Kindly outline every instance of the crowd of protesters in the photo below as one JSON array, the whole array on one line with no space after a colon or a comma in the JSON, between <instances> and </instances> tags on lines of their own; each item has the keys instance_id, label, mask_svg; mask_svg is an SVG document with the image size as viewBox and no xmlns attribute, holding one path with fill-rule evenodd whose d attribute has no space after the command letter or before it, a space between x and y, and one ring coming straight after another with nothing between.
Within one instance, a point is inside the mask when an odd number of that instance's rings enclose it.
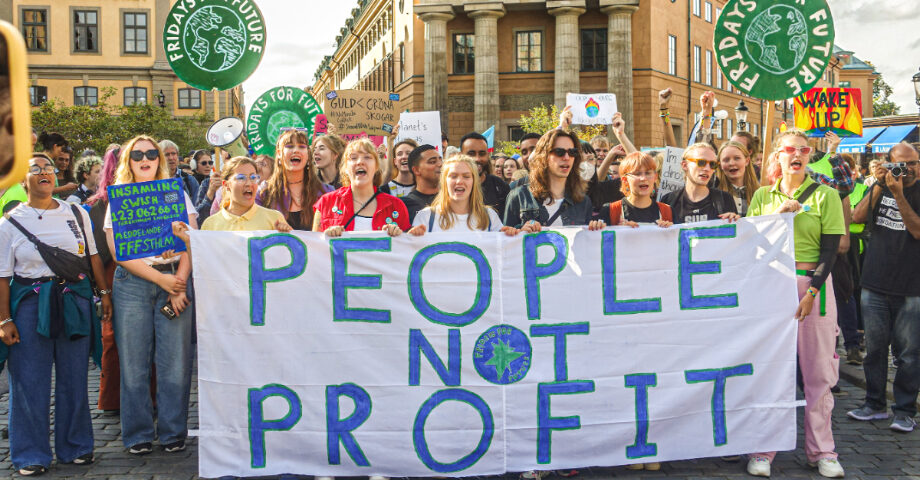
<instances>
[{"instance_id":1,"label":"crowd of protesters","mask_svg":"<svg viewBox=\"0 0 920 480\"><path fill-rule=\"evenodd\" d=\"M56 369L54 451L58 462L85 465L94 462L92 426L87 388L87 356L102 367L98 409L120 415L124 447L133 455L152 453L155 441L168 453L185 450L193 353L194 293L191 280L191 250L132 260L116 260L106 186L172 178L181 178L190 222L173 224L174 235L187 242L189 229L315 231L334 238L350 231L384 230L388 235L481 231L513 236L561 226L583 226L590 230L651 225L661 228L703 221L735 222L743 217L793 212L798 299L797 309L799 385L805 397L805 454L824 477L843 477L830 423L838 374L837 340L840 323L849 363L864 363L868 387L864 406L848 413L855 420L888 419L886 390L889 347L896 357L892 430L908 432L914 429L920 374L920 237L920 163L916 146L901 142L864 178L852 159L835 153L840 139L828 133L821 155L803 133L792 129L778 134L761 165L759 138L742 131L720 145L712 138L714 95L709 91L700 98L700 119L681 158L685 186L659 197L662 157L638 151L626 135L624 119L617 113L609 122L616 144L601 136L584 142L570 127L571 112L563 111L558 128L522 136L516 155L491 154L486 137L471 131L454 147L403 140L381 150L365 138L347 143L334 133L310 139L303 131L289 130L279 135L274 156L219 158L202 149L182 157L175 142L141 135L119 145L111 145L101 157L88 151L77 160L63 135L40 134L25 181L2 192L0 206L6 218L0 222L0 355L10 372L10 454L14 468L23 476L46 473L54 458L49 440L52 366ZM768 476L775 452L750 453L746 469L753 476ZM669 89L658 94L667 145L678 146L670 124ZM658 470L659 463L629 465L632 469ZM903 172L896 176L886 165L901 162ZM521 477L538 479L548 472L530 471ZM864 334L865 360L859 351Z\"/></svg>"}]
</instances>

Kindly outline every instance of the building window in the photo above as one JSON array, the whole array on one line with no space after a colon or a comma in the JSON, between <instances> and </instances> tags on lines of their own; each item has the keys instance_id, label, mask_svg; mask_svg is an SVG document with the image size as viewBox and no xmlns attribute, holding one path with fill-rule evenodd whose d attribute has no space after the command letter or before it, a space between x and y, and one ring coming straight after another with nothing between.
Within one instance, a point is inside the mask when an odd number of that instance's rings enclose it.
<instances>
[{"instance_id":1,"label":"building window","mask_svg":"<svg viewBox=\"0 0 920 480\"><path fill-rule=\"evenodd\" d=\"M668 35L668 73L671 75L677 75L676 67L677 63L676 56L677 58L676 46L677 48L677 37L673 35Z\"/></svg>"},{"instance_id":2,"label":"building window","mask_svg":"<svg viewBox=\"0 0 920 480\"><path fill-rule=\"evenodd\" d=\"M181 109L201 109L201 92L196 89L186 88L178 89L178 107Z\"/></svg>"},{"instance_id":3,"label":"building window","mask_svg":"<svg viewBox=\"0 0 920 480\"><path fill-rule=\"evenodd\" d=\"M734 135L733 120L729 118L728 117L725 121L727 122L727 137L730 138ZM752 155L753 157L753 153L752 151Z\"/></svg>"},{"instance_id":4,"label":"building window","mask_svg":"<svg viewBox=\"0 0 920 480\"><path fill-rule=\"evenodd\" d=\"M694 51L693 58L694 66L693 77L693 81L699 83L701 79L701 47L696 45L693 47Z\"/></svg>"},{"instance_id":5,"label":"building window","mask_svg":"<svg viewBox=\"0 0 920 480\"><path fill-rule=\"evenodd\" d=\"M711 23L713 19L712 18L712 3L708 1L706 1L704 11L704 17L706 21Z\"/></svg>"},{"instance_id":6,"label":"building window","mask_svg":"<svg viewBox=\"0 0 920 480\"><path fill-rule=\"evenodd\" d=\"M32 86L29 88L30 94L30 101L32 106L39 106L47 102L47 87L43 86Z\"/></svg>"},{"instance_id":7,"label":"building window","mask_svg":"<svg viewBox=\"0 0 920 480\"><path fill-rule=\"evenodd\" d=\"M522 31L516 33L516 62L515 71L520 72L542 71L542 31Z\"/></svg>"},{"instance_id":8,"label":"building window","mask_svg":"<svg viewBox=\"0 0 920 480\"><path fill-rule=\"evenodd\" d=\"M405 44L401 43L399 47L399 56L400 68L399 66L400 74L400 84L405 80Z\"/></svg>"},{"instance_id":9,"label":"building window","mask_svg":"<svg viewBox=\"0 0 920 480\"><path fill-rule=\"evenodd\" d=\"M701 0L693 0L692 5L692 14L699 17L701 14Z\"/></svg>"},{"instance_id":10,"label":"building window","mask_svg":"<svg viewBox=\"0 0 920 480\"><path fill-rule=\"evenodd\" d=\"M847 81L842 81L839 83L839 87L842 88L851 88L851 82Z\"/></svg>"},{"instance_id":11,"label":"building window","mask_svg":"<svg viewBox=\"0 0 920 480\"><path fill-rule=\"evenodd\" d=\"M137 104L141 104L142 105L147 104L147 89L140 87L126 87L124 90L124 105L129 106Z\"/></svg>"},{"instance_id":12,"label":"building window","mask_svg":"<svg viewBox=\"0 0 920 480\"><path fill-rule=\"evenodd\" d=\"M98 12L94 10L73 10L73 16L74 45L73 50L76 52L98 52Z\"/></svg>"},{"instance_id":13,"label":"building window","mask_svg":"<svg viewBox=\"0 0 920 480\"><path fill-rule=\"evenodd\" d=\"M525 133L522 127L518 125L512 125L508 127L508 137L511 142L519 142Z\"/></svg>"},{"instance_id":14,"label":"building window","mask_svg":"<svg viewBox=\"0 0 920 480\"><path fill-rule=\"evenodd\" d=\"M96 106L98 103L98 89L95 87L74 87L74 105L79 106L83 105L90 106Z\"/></svg>"},{"instance_id":15,"label":"building window","mask_svg":"<svg viewBox=\"0 0 920 480\"><path fill-rule=\"evenodd\" d=\"M139 53L144 54L148 52L147 29L147 14L142 12L126 12L123 19L124 21L124 53Z\"/></svg>"},{"instance_id":16,"label":"building window","mask_svg":"<svg viewBox=\"0 0 920 480\"><path fill-rule=\"evenodd\" d=\"M475 72L474 65L474 38L473 34L467 33L462 34L453 34L453 74L471 74Z\"/></svg>"},{"instance_id":17,"label":"building window","mask_svg":"<svg viewBox=\"0 0 920 480\"><path fill-rule=\"evenodd\" d=\"M706 85L712 85L713 63L713 58L712 51L706 50L706 77L705 81Z\"/></svg>"},{"instance_id":18,"label":"building window","mask_svg":"<svg viewBox=\"0 0 920 480\"><path fill-rule=\"evenodd\" d=\"M22 22L23 36L26 42L27 49L30 51L48 51L47 39L48 27L48 23L47 10L29 9L24 9L22 12Z\"/></svg>"},{"instance_id":19,"label":"building window","mask_svg":"<svg viewBox=\"0 0 920 480\"><path fill-rule=\"evenodd\" d=\"M716 8L715 11L715 18L717 21L720 16L722 11L722 9L720 8Z\"/></svg>"},{"instance_id":20,"label":"building window","mask_svg":"<svg viewBox=\"0 0 920 480\"><path fill-rule=\"evenodd\" d=\"M603 71L607 70L607 28L599 28L597 29L581 29L581 49L582 59L581 70L586 71Z\"/></svg>"},{"instance_id":21,"label":"building window","mask_svg":"<svg viewBox=\"0 0 920 480\"><path fill-rule=\"evenodd\" d=\"M724 86L723 81L723 77L721 73L717 73L716 77L717 85L716 85L718 89L723 89Z\"/></svg>"}]
</instances>

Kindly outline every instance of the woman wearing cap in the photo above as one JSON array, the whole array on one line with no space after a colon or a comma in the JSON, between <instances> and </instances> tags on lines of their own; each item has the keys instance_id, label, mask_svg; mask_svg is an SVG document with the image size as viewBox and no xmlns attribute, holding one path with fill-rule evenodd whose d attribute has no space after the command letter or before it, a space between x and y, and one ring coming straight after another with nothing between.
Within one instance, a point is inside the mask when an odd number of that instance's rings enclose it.
<instances>
[{"instance_id":1,"label":"woman wearing cap","mask_svg":"<svg viewBox=\"0 0 920 480\"><path fill-rule=\"evenodd\" d=\"M131 454L140 455L152 452L152 442L157 437L164 450L170 453L184 450L187 433L188 406L191 376L191 355L192 311L188 278L191 266L187 253L182 253L175 257L152 256L139 259L120 260L116 257L117 267L114 276L114 328L120 363L120 411L123 442ZM118 185L166 179L171 177L165 157L153 138L142 135L128 141L122 150L113 184ZM110 251L116 252L111 217L111 203L106 212L104 227ZM156 367L157 388L155 413L151 400L150 391L151 361ZM191 227L197 229L197 215L190 200L184 197ZM169 316L165 307L171 307L175 316Z\"/></svg>"},{"instance_id":2,"label":"woman wearing cap","mask_svg":"<svg viewBox=\"0 0 920 480\"><path fill-rule=\"evenodd\" d=\"M761 187L752 198L748 216L795 212L794 225L795 255L799 303L794 315L798 322L797 353L806 403L804 416L805 452L809 463L818 467L819 474L826 477L839 478L845 475L838 460L833 437L831 416L834 400L831 388L837 383L839 358L836 353L837 334L836 307L833 288L827 288L841 237L845 232L842 204L838 192L828 186L816 184L805 171L812 148L808 146L808 137L800 130L789 130L780 134L774 142L774 154L781 171L780 177L773 185ZM757 476L770 476L770 466L776 452L751 454L747 468L749 474Z\"/></svg>"}]
</instances>

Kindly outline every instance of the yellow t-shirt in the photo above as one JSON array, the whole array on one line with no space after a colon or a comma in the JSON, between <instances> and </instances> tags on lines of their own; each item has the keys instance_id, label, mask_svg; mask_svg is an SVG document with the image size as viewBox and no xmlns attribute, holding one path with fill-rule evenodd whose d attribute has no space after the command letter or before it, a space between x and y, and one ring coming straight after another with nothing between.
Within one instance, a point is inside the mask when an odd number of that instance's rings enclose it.
<instances>
[{"instance_id":1,"label":"yellow t-shirt","mask_svg":"<svg viewBox=\"0 0 920 480\"><path fill-rule=\"evenodd\" d=\"M278 211L270 209L254 204L251 209L242 215L237 216L222 208L216 213L207 218L201 226L201 230L220 231L245 231L268 230L275 230L275 223L279 220L284 221L283 215Z\"/></svg>"}]
</instances>

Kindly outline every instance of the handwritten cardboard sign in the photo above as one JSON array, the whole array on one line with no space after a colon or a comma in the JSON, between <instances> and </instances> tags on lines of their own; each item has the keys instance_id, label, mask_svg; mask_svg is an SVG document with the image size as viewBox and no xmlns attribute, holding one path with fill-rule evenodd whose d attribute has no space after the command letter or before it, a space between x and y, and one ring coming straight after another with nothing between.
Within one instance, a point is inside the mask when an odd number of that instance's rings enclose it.
<instances>
[{"instance_id":1,"label":"handwritten cardboard sign","mask_svg":"<svg viewBox=\"0 0 920 480\"><path fill-rule=\"evenodd\" d=\"M188 222L184 190L180 178L171 178L163 180L108 186L108 190L115 247L115 258L120 261L156 256L168 250L185 251L185 244L172 234L172 221Z\"/></svg>"},{"instance_id":2,"label":"handwritten cardboard sign","mask_svg":"<svg viewBox=\"0 0 920 480\"><path fill-rule=\"evenodd\" d=\"M359 134L363 132L369 135L379 135L384 136L391 133L399 118L397 107L399 95L384 92L357 90L338 90L328 92L324 100L324 112L329 123L335 125L337 132L341 134Z\"/></svg>"},{"instance_id":3,"label":"handwritten cardboard sign","mask_svg":"<svg viewBox=\"0 0 920 480\"><path fill-rule=\"evenodd\" d=\"M438 111L428 111L426 112L415 112L413 113L405 112L400 115L399 126L400 126L396 141L398 142L404 139L411 139L417 142L419 145L428 144L436 147L441 155L441 134L440 115Z\"/></svg>"},{"instance_id":4,"label":"handwritten cardboard sign","mask_svg":"<svg viewBox=\"0 0 920 480\"><path fill-rule=\"evenodd\" d=\"M572 107L571 110L573 115L572 124L583 125L610 124L613 116L617 111L616 94L609 93L587 94L568 93L566 96L566 105Z\"/></svg>"},{"instance_id":5,"label":"handwritten cardboard sign","mask_svg":"<svg viewBox=\"0 0 920 480\"><path fill-rule=\"evenodd\" d=\"M661 177L660 186L657 193L657 200L660 201L663 196L668 193L679 190L684 187L684 173L681 164L684 149L672 147L666 147L664 150L664 158L661 168Z\"/></svg>"},{"instance_id":6,"label":"handwritten cardboard sign","mask_svg":"<svg viewBox=\"0 0 920 480\"><path fill-rule=\"evenodd\" d=\"M822 137L827 131L832 131L841 137L862 136L862 107L861 90L854 88L813 88L795 98L795 127L805 131L811 137Z\"/></svg>"}]
</instances>

